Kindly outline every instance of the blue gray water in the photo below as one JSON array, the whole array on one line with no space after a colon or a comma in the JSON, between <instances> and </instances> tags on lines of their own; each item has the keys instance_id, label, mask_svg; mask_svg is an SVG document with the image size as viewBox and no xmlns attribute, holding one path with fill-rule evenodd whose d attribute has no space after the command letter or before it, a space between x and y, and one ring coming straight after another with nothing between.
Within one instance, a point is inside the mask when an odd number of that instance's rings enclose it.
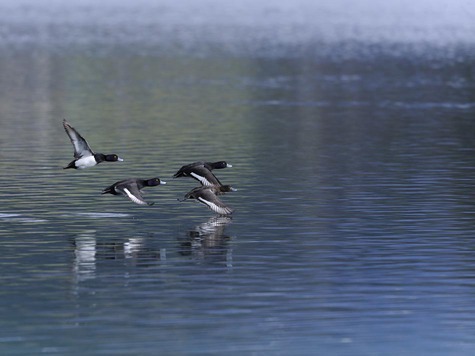
<instances>
[{"instance_id":1,"label":"blue gray water","mask_svg":"<svg viewBox=\"0 0 475 356\"><path fill-rule=\"evenodd\" d=\"M180 5L141 0L135 5L109 0L97 5L87 0L64 4L60 2L0 1L0 312L0 354L5 355L199 355L466 355L475 353L475 273L475 200L475 83L473 27L474 6L467 2L402 2L398 5L382 5L375 1L281 2L271 5L246 1L233 5L189 0ZM231 218L218 217L198 203L176 201L197 184L191 180L170 178L182 164L203 160L228 160L234 167L216 172L221 181L239 189L222 198L237 211ZM72 158L72 147L60 123L66 117L97 151L119 154L125 162L105 163L84 171L62 170ZM121 197L100 195L102 189L122 178L159 176L169 184L145 189L145 198L156 205L143 208Z\"/></svg>"}]
</instances>

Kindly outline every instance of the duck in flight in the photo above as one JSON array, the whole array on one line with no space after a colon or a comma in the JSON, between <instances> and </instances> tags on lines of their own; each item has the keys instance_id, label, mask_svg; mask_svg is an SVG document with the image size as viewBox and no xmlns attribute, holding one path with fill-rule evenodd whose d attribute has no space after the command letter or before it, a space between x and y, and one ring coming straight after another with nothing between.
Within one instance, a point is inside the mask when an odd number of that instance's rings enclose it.
<instances>
[{"instance_id":1,"label":"duck in flight","mask_svg":"<svg viewBox=\"0 0 475 356\"><path fill-rule=\"evenodd\" d=\"M122 195L127 197L133 202L140 205L152 205L155 203L149 203L144 200L142 196L142 188L147 187L160 185L166 183L158 178L146 179L131 178L119 181L106 188L102 192L102 194Z\"/></svg>"},{"instance_id":2,"label":"duck in flight","mask_svg":"<svg viewBox=\"0 0 475 356\"><path fill-rule=\"evenodd\" d=\"M70 139L72 144L74 148L74 160L69 163L64 169L72 168L77 169L82 169L94 166L100 163L106 161L111 162L120 161L124 160L115 154L110 154L106 155L101 153L94 153L84 138L65 120L63 120L63 126Z\"/></svg>"},{"instance_id":3,"label":"duck in flight","mask_svg":"<svg viewBox=\"0 0 475 356\"><path fill-rule=\"evenodd\" d=\"M216 185L212 186L201 186L193 189L185 195L183 201L190 199L194 199L199 202L205 205L210 209L216 213L222 215L229 215L233 213L234 209L228 206L221 201L218 197L218 195L223 195L225 192L236 191L236 189L228 185L221 185L217 186Z\"/></svg>"},{"instance_id":4,"label":"duck in flight","mask_svg":"<svg viewBox=\"0 0 475 356\"><path fill-rule=\"evenodd\" d=\"M213 169L221 169L233 166L224 161L212 162L207 162L199 161L183 166L174 174L173 178L184 177L191 177L195 179L200 182L204 186L221 186L222 184L212 172Z\"/></svg>"}]
</instances>

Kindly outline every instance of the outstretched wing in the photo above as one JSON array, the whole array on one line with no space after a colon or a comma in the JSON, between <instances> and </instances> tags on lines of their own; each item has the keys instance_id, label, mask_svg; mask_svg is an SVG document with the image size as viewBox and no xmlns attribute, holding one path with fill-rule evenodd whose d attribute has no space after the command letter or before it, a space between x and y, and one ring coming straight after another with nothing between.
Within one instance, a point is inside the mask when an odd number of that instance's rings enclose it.
<instances>
[{"instance_id":1,"label":"outstretched wing","mask_svg":"<svg viewBox=\"0 0 475 356\"><path fill-rule=\"evenodd\" d=\"M138 188L136 187L129 187L127 188L123 188L121 189L126 196L133 202L140 205L153 205L153 203L148 203L144 201L142 196Z\"/></svg>"},{"instance_id":2,"label":"outstretched wing","mask_svg":"<svg viewBox=\"0 0 475 356\"><path fill-rule=\"evenodd\" d=\"M195 167L206 164L203 162L200 161L192 163L182 166L174 175L173 178L184 177L189 176L191 171L195 168Z\"/></svg>"},{"instance_id":3,"label":"outstretched wing","mask_svg":"<svg viewBox=\"0 0 475 356\"><path fill-rule=\"evenodd\" d=\"M228 206L223 203L211 190L207 189L196 199L200 202L206 205L210 209L215 212L222 215L227 215L231 214L234 210Z\"/></svg>"},{"instance_id":4,"label":"outstretched wing","mask_svg":"<svg viewBox=\"0 0 475 356\"><path fill-rule=\"evenodd\" d=\"M202 166L198 166L194 168L192 172L190 172L190 175L204 186L219 186L223 185L221 183L215 175L207 168L203 165Z\"/></svg>"},{"instance_id":5,"label":"outstretched wing","mask_svg":"<svg viewBox=\"0 0 475 356\"><path fill-rule=\"evenodd\" d=\"M74 158L78 159L78 158L95 155L94 154L87 142L66 120L63 120L63 126L71 141L73 145L74 149Z\"/></svg>"}]
</instances>

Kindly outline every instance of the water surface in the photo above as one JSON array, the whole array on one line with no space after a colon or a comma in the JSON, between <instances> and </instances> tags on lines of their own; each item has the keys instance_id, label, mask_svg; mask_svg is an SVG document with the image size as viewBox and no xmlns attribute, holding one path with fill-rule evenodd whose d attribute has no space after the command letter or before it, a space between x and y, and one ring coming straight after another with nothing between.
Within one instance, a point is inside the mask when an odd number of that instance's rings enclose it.
<instances>
[{"instance_id":1,"label":"water surface","mask_svg":"<svg viewBox=\"0 0 475 356\"><path fill-rule=\"evenodd\" d=\"M351 31L333 32L347 12L344 6L316 8L329 15L323 28L309 22L302 9L290 7L292 16L285 20L286 3L273 9L259 4L254 15L233 18L233 9L216 8L214 14L228 14L231 23L189 7L153 6L145 1L135 10L143 15L140 20L129 14L130 6L109 2L97 8L80 1L67 13L60 3L38 8L28 0L18 7L3 1L11 16L3 15L0 61L0 269L0 352L9 355L50 354L159 354L346 355L466 355L474 352L474 218L475 125L473 41L469 42L463 15L459 26L448 16L417 24L417 6L406 24L420 36L411 37L407 26L393 43L387 37L397 27L389 14L374 22L362 21L369 8L363 6L355 23L363 36L352 39ZM228 160L234 167L216 172L221 181L239 189L222 198L237 211L232 217L218 217L198 203L176 201L197 184L191 180L170 178L182 164L203 160ZM66 117L97 151L119 154L125 162L105 163L85 171L62 170L72 158L72 148L60 122ZM158 176L169 184L146 189L145 198L156 205L144 208L120 197L99 194L103 188L122 178ZM263 12L274 14L261 23L255 21ZM66 25L63 38L55 36L62 23ZM191 16L191 21L179 20L182 13ZM115 16L102 18L107 9ZM273 39L271 29L280 28ZM382 30L372 37L374 27Z\"/></svg>"}]
</instances>

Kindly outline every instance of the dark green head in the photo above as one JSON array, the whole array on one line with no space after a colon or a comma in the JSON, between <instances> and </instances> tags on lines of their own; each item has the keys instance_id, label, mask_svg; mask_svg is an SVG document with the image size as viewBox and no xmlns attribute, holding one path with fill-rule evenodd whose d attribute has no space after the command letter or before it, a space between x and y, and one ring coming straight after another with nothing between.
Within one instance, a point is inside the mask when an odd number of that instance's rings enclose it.
<instances>
[{"instance_id":1,"label":"dark green head","mask_svg":"<svg viewBox=\"0 0 475 356\"><path fill-rule=\"evenodd\" d=\"M237 189L232 187L233 186L227 185L223 185L219 186L219 191L222 192L232 192L237 191Z\"/></svg>"},{"instance_id":2,"label":"dark green head","mask_svg":"<svg viewBox=\"0 0 475 356\"><path fill-rule=\"evenodd\" d=\"M119 157L115 154L108 154L110 155L105 155L105 161L111 162L122 161L123 161L123 159Z\"/></svg>"},{"instance_id":3,"label":"dark green head","mask_svg":"<svg viewBox=\"0 0 475 356\"><path fill-rule=\"evenodd\" d=\"M148 186L156 186L162 184L166 184L166 182L161 180L159 180L161 179L157 177L155 178L154 178L146 180L145 184Z\"/></svg>"},{"instance_id":4,"label":"dark green head","mask_svg":"<svg viewBox=\"0 0 475 356\"><path fill-rule=\"evenodd\" d=\"M219 162L210 163L206 163L213 169L220 169L232 167L232 165L227 163L226 161L217 161Z\"/></svg>"},{"instance_id":5,"label":"dark green head","mask_svg":"<svg viewBox=\"0 0 475 356\"><path fill-rule=\"evenodd\" d=\"M105 155L101 153L97 153L93 155L98 163L106 161L109 162L123 161L123 159L119 157L115 154L111 154Z\"/></svg>"}]
</instances>

